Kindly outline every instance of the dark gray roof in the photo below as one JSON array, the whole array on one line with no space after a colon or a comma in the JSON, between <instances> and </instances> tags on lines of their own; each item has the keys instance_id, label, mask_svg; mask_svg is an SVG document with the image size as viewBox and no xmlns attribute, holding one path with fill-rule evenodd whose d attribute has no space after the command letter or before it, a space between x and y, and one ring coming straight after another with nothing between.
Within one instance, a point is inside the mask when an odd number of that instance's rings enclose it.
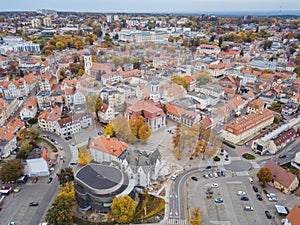
<instances>
[{"instance_id":1,"label":"dark gray roof","mask_svg":"<svg viewBox=\"0 0 300 225\"><path fill-rule=\"evenodd\" d=\"M114 167L97 164L89 164L80 169L76 175L75 174L75 179L79 179L80 180L89 186L95 189L103 190L104 189L108 189L112 188L117 185L122 181L123 174L120 170Z\"/></svg>"}]
</instances>

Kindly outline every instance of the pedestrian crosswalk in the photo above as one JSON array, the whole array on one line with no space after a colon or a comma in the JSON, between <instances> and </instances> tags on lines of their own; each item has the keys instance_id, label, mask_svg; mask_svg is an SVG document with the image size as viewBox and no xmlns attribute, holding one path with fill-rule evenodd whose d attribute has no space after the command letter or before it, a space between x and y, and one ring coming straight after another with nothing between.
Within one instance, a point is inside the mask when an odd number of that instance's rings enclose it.
<instances>
[{"instance_id":1,"label":"pedestrian crosswalk","mask_svg":"<svg viewBox=\"0 0 300 225\"><path fill-rule=\"evenodd\" d=\"M177 219L170 219L169 218L168 223L167 225L187 225L186 221L185 220Z\"/></svg>"}]
</instances>

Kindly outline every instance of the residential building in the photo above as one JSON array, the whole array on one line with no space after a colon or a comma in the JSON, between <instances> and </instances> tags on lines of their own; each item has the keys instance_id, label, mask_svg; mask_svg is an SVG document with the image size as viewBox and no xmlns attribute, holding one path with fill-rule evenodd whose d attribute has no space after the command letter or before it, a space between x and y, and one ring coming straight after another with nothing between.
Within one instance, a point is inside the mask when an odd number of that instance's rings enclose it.
<instances>
[{"instance_id":1,"label":"residential building","mask_svg":"<svg viewBox=\"0 0 300 225\"><path fill-rule=\"evenodd\" d=\"M9 104L5 99L1 98L0 101L0 127L2 127L6 122L11 114L9 113L8 109Z\"/></svg>"},{"instance_id":2,"label":"residential building","mask_svg":"<svg viewBox=\"0 0 300 225\"><path fill-rule=\"evenodd\" d=\"M40 76L39 83L38 81L40 91L51 91L53 85L57 83L56 80L55 76L54 76L49 73L45 73L47 74L43 74Z\"/></svg>"},{"instance_id":3,"label":"residential building","mask_svg":"<svg viewBox=\"0 0 300 225\"><path fill-rule=\"evenodd\" d=\"M201 44L201 45L197 47L196 52L198 54L216 55L221 51L220 47L213 45Z\"/></svg>"},{"instance_id":4,"label":"residential building","mask_svg":"<svg viewBox=\"0 0 300 225\"><path fill-rule=\"evenodd\" d=\"M37 103L37 99L34 97L30 97L27 101L22 109L21 108L20 114L20 118L23 120L33 118L36 116L37 112L37 107L38 109Z\"/></svg>"},{"instance_id":5,"label":"residential building","mask_svg":"<svg viewBox=\"0 0 300 225\"><path fill-rule=\"evenodd\" d=\"M272 124L273 122L274 117L273 113L269 110L268 109L264 109L254 113L244 116L226 124L223 130L222 135L224 139L235 144L240 143L238 142L244 141L253 136L258 134L262 129Z\"/></svg>"},{"instance_id":6,"label":"residential building","mask_svg":"<svg viewBox=\"0 0 300 225\"><path fill-rule=\"evenodd\" d=\"M52 26L52 22L51 17L47 17L49 16L43 18L43 25L46 27L51 27Z\"/></svg>"},{"instance_id":7,"label":"residential building","mask_svg":"<svg viewBox=\"0 0 300 225\"><path fill-rule=\"evenodd\" d=\"M201 117L200 115L196 113L185 109L170 103L166 103L165 105L166 109L167 117L183 125L191 127L192 126L199 123L201 119Z\"/></svg>"},{"instance_id":8,"label":"residential building","mask_svg":"<svg viewBox=\"0 0 300 225\"><path fill-rule=\"evenodd\" d=\"M35 18L31 20L31 24L33 28L37 28L41 27L41 20L37 18Z\"/></svg>"},{"instance_id":9,"label":"residential building","mask_svg":"<svg viewBox=\"0 0 300 225\"><path fill-rule=\"evenodd\" d=\"M284 116L290 116L296 113L298 109L298 105L297 103L289 102L285 104L282 107L281 114Z\"/></svg>"},{"instance_id":10,"label":"residential building","mask_svg":"<svg viewBox=\"0 0 300 225\"><path fill-rule=\"evenodd\" d=\"M265 105L265 103L259 98L258 98L254 100L248 104L247 111L248 114L257 112L258 111L263 109Z\"/></svg>"},{"instance_id":11,"label":"residential building","mask_svg":"<svg viewBox=\"0 0 300 225\"><path fill-rule=\"evenodd\" d=\"M127 107L124 113L125 118L128 120L132 118L137 117L141 115L145 118L145 122L147 122L149 127L152 131L152 132L166 126L166 116L164 112L160 107L161 107L159 102L156 103L152 100L146 101L135 99L131 99L127 101Z\"/></svg>"},{"instance_id":12,"label":"residential building","mask_svg":"<svg viewBox=\"0 0 300 225\"><path fill-rule=\"evenodd\" d=\"M104 103L103 104L100 111L98 113L99 120L103 123L112 123L115 117L115 110L111 107L109 107L111 106Z\"/></svg>"},{"instance_id":13,"label":"residential building","mask_svg":"<svg viewBox=\"0 0 300 225\"><path fill-rule=\"evenodd\" d=\"M57 125L58 125L55 131L58 135L63 136L71 135L79 132L83 129L88 127L92 125L92 117L87 113L79 113L81 114L77 114L64 118L63 118L57 121Z\"/></svg>"},{"instance_id":14,"label":"residential building","mask_svg":"<svg viewBox=\"0 0 300 225\"><path fill-rule=\"evenodd\" d=\"M86 99L86 97L82 89L77 89L73 87L74 88L65 88L66 104L69 108L73 110L76 105L83 105L85 103Z\"/></svg>"},{"instance_id":15,"label":"residential building","mask_svg":"<svg viewBox=\"0 0 300 225\"><path fill-rule=\"evenodd\" d=\"M289 172L276 163L271 160L268 160L263 168L269 168L272 174L272 179L271 183L273 184L275 188L279 189L280 191L284 193L289 194L297 188L299 184L299 181L295 175Z\"/></svg>"},{"instance_id":16,"label":"residential building","mask_svg":"<svg viewBox=\"0 0 300 225\"><path fill-rule=\"evenodd\" d=\"M25 41L21 38L23 37L8 36L4 36L6 37L2 37L2 41L3 40L5 44L0 46L0 53L2 54L6 54L7 51L18 52L34 52L39 53L40 51L40 46L41 45L32 43L32 41Z\"/></svg>"},{"instance_id":17,"label":"residential building","mask_svg":"<svg viewBox=\"0 0 300 225\"><path fill-rule=\"evenodd\" d=\"M51 93L49 90L45 90L43 91L39 91L36 96L38 104L39 109L42 110L51 106L50 102L46 100L50 98L49 97Z\"/></svg>"},{"instance_id":18,"label":"residential building","mask_svg":"<svg viewBox=\"0 0 300 225\"><path fill-rule=\"evenodd\" d=\"M17 139L15 133L17 132L21 129L25 127L25 125L18 117L15 118L7 123L5 127L0 128L0 158L6 158L10 155L12 151L16 149L17 145Z\"/></svg>"},{"instance_id":19,"label":"residential building","mask_svg":"<svg viewBox=\"0 0 300 225\"><path fill-rule=\"evenodd\" d=\"M155 181L159 178L159 173L162 168L161 156L158 150L154 150L156 151L150 153L146 153L145 151L142 152L138 150L133 150L135 151L130 151L126 157L122 162L121 166L128 176L134 178L136 187L137 186L141 186L146 187L152 184L150 183L154 181Z\"/></svg>"},{"instance_id":20,"label":"residential building","mask_svg":"<svg viewBox=\"0 0 300 225\"><path fill-rule=\"evenodd\" d=\"M42 129L44 131L53 132L53 133L57 132L57 129L58 125L57 125L59 118L60 120L61 113L61 109L57 106L56 106L49 111L46 110L42 111L41 112L38 118L38 122L40 129Z\"/></svg>"},{"instance_id":21,"label":"residential building","mask_svg":"<svg viewBox=\"0 0 300 225\"><path fill-rule=\"evenodd\" d=\"M119 163L126 157L127 153L128 145L125 143L116 139L108 137L106 137L102 135L103 136L100 136L95 139L90 139L89 142L88 146L90 150L91 156L93 160L99 163L108 162Z\"/></svg>"}]
</instances>

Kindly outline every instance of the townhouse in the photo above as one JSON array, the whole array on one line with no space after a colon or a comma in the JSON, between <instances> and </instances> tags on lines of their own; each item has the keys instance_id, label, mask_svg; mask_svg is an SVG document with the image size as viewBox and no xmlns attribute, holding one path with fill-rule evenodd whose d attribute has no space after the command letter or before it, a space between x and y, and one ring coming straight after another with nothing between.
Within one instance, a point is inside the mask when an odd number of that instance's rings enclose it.
<instances>
[{"instance_id":1,"label":"townhouse","mask_svg":"<svg viewBox=\"0 0 300 225\"><path fill-rule=\"evenodd\" d=\"M20 113L20 118L23 120L33 118L36 116L37 112L38 105L37 104L37 99L34 97L30 97L26 102L24 106L21 110Z\"/></svg>"},{"instance_id":2,"label":"townhouse","mask_svg":"<svg viewBox=\"0 0 300 225\"><path fill-rule=\"evenodd\" d=\"M74 134L79 132L84 128L86 128L92 125L92 117L87 113L80 113L78 114L77 114L60 119L57 122L55 132L56 133L61 136L65 136Z\"/></svg>"},{"instance_id":3,"label":"townhouse","mask_svg":"<svg viewBox=\"0 0 300 225\"><path fill-rule=\"evenodd\" d=\"M200 115L196 113L185 109L170 103L166 103L165 106L168 119L169 118L181 124L186 126L191 127L195 124L197 124L200 122L201 118L201 116Z\"/></svg>"},{"instance_id":4,"label":"townhouse","mask_svg":"<svg viewBox=\"0 0 300 225\"><path fill-rule=\"evenodd\" d=\"M16 149L17 145L17 136L14 134L25 127L25 125L18 117L15 118L7 123L5 127L0 128L0 158L6 158L10 155L12 151Z\"/></svg>"},{"instance_id":5,"label":"townhouse","mask_svg":"<svg viewBox=\"0 0 300 225\"><path fill-rule=\"evenodd\" d=\"M53 132L54 134L57 130L58 125L57 123L61 116L61 109L57 106L56 106L49 111L47 110L42 110L38 118L38 124L41 130L42 129L44 131Z\"/></svg>"}]
</instances>

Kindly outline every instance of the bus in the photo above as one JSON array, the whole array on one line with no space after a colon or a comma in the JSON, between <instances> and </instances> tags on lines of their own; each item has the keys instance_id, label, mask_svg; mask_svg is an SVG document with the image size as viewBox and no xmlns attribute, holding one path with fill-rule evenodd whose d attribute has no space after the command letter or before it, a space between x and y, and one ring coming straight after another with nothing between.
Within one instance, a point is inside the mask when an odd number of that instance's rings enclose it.
<instances>
[{"instance_id":1,"label":"bus","mask_svg":"<svg viewBox=\"0 0 300 225\"><path fill-rule=\"evenodd\" d=\"M14 183L17 184L25 184L26 183L28 179L28 175L23 175L23 176L16 180L15 181Z\"/></svg>"}]
</instances>

